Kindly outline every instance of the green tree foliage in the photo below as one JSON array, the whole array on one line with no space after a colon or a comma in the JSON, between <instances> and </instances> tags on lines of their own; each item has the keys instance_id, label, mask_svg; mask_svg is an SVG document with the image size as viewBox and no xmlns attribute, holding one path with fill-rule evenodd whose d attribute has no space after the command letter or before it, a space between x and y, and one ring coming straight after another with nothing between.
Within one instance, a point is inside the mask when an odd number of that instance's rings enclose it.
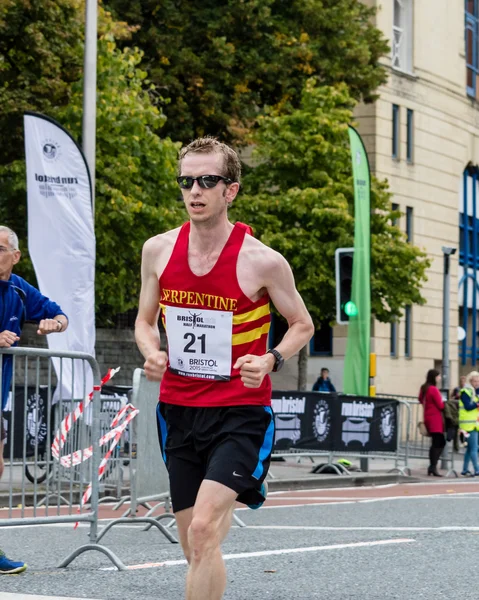
<instances>
[{"instance_id":1,"label":"green tree foliage","mask_svg":"<svg viewBox=\"0 0 479 600\"><path fill-rule=\"evenodd\" d=\"M54 117L59 108L69 102L72 90L72 83L81 77L83 58L83 13L81 0L43 0L37 3L26 0L0 0L0 128L2 143L0 147L0 222L16 229L22 242L26 237L26 213L24 147L23 132L23 113L27 110L40 112ZM23 244L24 257L18 270L34 282L33 269Z\"/></svg>"},{"instance_id":2,"label":"green tree foliage","mask_svg":"<svg viewBox=\"0 0 479 600\"><path fill-rule=\"evenodd\" d=\"M139 293L141 248L144 242L153 235L176 226L184 219L183 207L178 201L178 191L176 181L176 161L179 145L168 139L161 139L156 133L164 124L165 118L159 108L152 103L151 88L147 90L146 72L139 67L143 54L137 49L118 49L112 33L107 33L100 39L98 67L96 219L95 226L97 241L97 273L96 294L98 322L105 324L115 313L122 313L137 306ZM82 112L82 89L80 81L74 85L70 104L61 113L61 121L69 124L71 131L79 138Z\"/></svg>"},{"instance_id":3,"label":"green tree foliage","mask_svg":"<svg viewBox=\"0 0 479 600\"><path fill-rule=\"evenodd\" d=\"M334 320L335 306L334 257L336 248L352 246L354 233L354 192L347 127L353 120L352 109L354 105L346 86L318 86L314 79L309 79L303 89L300 107L287 116L274 109L258 119L258 128L255 134L257 166L245 176L244 191L236 201L233 216L254 226L263 242L281 252L292 265L298 287L316 323L326 320ZM405 236L391 221L399 214L392 212L386 183L373 178L371 194L371 261L372 311L376 318L386 322L396 319L407 304L424 304L420 289L430 262L423 251L407 242Z\"/></svg>"},{"instance_id":4,"label":"green tree foliage","mask_svg":"<svg viewBox=\"0 0 479 600\"><path fill-rule=\"evenodd\" d=\"M347 85L353 98L369 101L375 98L374 92L386 78L386 72L377 60L388 51L388 46L380 31L370 23L375 10L356 0L192 0L104 0L119 18L140 26L133 39L145 53L146 67L152 80L171 102L163 108L168 119L164 131L174 139L186 142L199 135L218 135L224 141L233 140L240 141L264 106L274 107L284 112L299 106L302 86L308 77L315 76L324 86L343 82Z\"/></svg>"},{"instance_id":5,"label":"green tree foliage","mask_svg":"<svg viewBox=\"0 0 479 600\"><path fill-rule=\"evenodd\" d=\"M146 239L181 222L184 217L182 205L177 202L178 193L175 180L178 145L167 139L161 139L156 132L164 125L165 117L154 101L156 93L146 79L146 72L139 67L143 55L138 49L118 48L115 40L129 35L129 29L123 24L114 22L108 13L101 11L100 20L98 54L96 208L95 225L97 245L96 298L98 324L110 324L114 315L137 306L139 291L141 248ZM22 240L26 240L26 190L24 158L0 166L0 184L4 183L5 199L0 209L0 220L16 229ZM81 134L82 112L82 80L78 78L68 88L68 104L61 103L53 96L47 101L35 104L33 95L28 108L46 113L57 120L79 141ZM24 258L19 265L18 272L32 280L33 273L30 261Z\"/></svg>"},{"instance_id":6,"label":"green tree foliage","mask_svg":"<svg viewBox=\"0 0 479 600\"><path fill-rule=\"evenodd\" d=\"M83 47L83 14L81 8L83 3L79 0L44 0L40 1L22 0L0 0L0 130L2 134L2 143L0 147L0 164L5 164L23 156L23 114L25 110L35 110L49 114L59 106L67 104L71 93L71 83L81 78Z\"/></svg>"}]
</instances>

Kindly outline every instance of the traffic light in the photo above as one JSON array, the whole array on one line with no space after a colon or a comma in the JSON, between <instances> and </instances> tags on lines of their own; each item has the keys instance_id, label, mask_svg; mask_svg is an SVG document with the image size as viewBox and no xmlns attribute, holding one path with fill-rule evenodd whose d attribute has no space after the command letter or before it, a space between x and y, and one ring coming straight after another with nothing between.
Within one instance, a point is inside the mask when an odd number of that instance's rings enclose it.
<instances>
[{"instance_id":1,"label":"traffic light","mask_svg":"<svg viewBox=\"0 0 479 600\"><path fill-rule=\"evenodd\" d=\"M337 248L335 254L336 280L336 320L338 324L347 324L350 318L357 315L357 306L353 303L351 298L352 294L353 260L354 252L354 248Z\"/></svg>"}]
</instances>

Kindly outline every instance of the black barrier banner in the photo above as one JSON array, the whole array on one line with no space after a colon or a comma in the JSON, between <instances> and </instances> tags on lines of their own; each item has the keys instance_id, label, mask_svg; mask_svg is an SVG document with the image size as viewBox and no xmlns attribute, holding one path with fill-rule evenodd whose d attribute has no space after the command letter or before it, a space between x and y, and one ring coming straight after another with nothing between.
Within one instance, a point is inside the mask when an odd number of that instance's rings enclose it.
<instances>
[{"instance_id":1,"label":"black barrier banner","mask_svg":"<svg viewBox=\"0 0 479 600\"><path fill-rule=\"evenodd\" d=\"M395 452L397 448L397 429L398 425L397 412L398 405L397 401L375 397L342 396L338 395L340 425L336 428L335 451L378 452Z\"/></svg>"},{"instance_id":2,"label":"black barrier banner","mask_svg":"<svg viewBox=\"0 0 479 600\"><path fill-rule=\"evenodd\" d=\"M322 450L332 450L333 436L334 431L332 427L333 420L332 415L335 409L337 401L337 395L333 394L291 391L285 392L274 391L272 397L272 407L275 418L275 441L274 450L285 450L291 448L302 448Z\"/></svg>"},{"instance_id":3,"label":"black barrier banner","mask_svg":"<svg viewBox=\"0 0 479 600\"><path fill-rule=\"evenodd\" d=\"M48 386L28 386L25 392L25 387L16 385L15 389L14 408L14 419L13 458L23 458L23 438L25 433L26 456L34 456L36 445L38 454L43 454L46 448L48 428L47 424L48 410ZM12 411L3 411L3 415L7 438L4 447L4 457L8 457L10 453L10 443L12 432Z\"/></svg>"},{"instance_id":4,"label":"black barrier banner","mask_svg":"<svg viewBox=\"0 0 479 600\"><path fill-rule=\"evenodd\" d=\"M26 456L30 457L35 455L35 446L37 446L37 454L41 455L46 451L48 427L47 421L48 413L48 386L42 385L37 388L33 386L27 387L26 392L24 386L16 385L15 390L13 427L14 425L13 458L23 458L23 437L25 433ZM101 392L102 411L112 410L112 417L122 406L128 402L132 388L128 386L122 386L104 385ZM10 457L10 443L12 431L12 411L5 411L2 413L7 437L4 448L4 458ZM65 405L62 414L62 418L78 405L78 401L63 400ZM105 422L101 433L106 433L110 427L110 422ZM53 429L54 423L50 423L52 442L54 433ZM52 388L50 394L52 398L54 389Z\"/></svg>"},{"instance_id":5,"label":"black barrier banner","mask_svg":"<svg viewBox=\"0 0 479 600\"><path fill-rule=\"evenodd\" d=\"M276 432L274 450L279 451L292 448L342 452L395 452L397 448L397 402L393 400L323 393L290 391L273 391L272 406L275 417Z\"/></svg>"}]
</instances>

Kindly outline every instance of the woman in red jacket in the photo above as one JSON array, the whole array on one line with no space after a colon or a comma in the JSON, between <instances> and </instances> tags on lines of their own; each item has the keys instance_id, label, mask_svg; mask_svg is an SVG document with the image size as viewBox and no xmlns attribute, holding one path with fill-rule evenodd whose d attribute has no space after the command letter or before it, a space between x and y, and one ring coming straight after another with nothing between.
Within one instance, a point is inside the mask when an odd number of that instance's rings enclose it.
<instances>
[{"instance_id":1,"label":"woman in red jacket","mask_svg":"<svg viewBox=\"0 0 479 600\"><path fill-rule=\"evenodd\" d=\"M437 370L432 369L427 372L426 382L420 387L419 400L424 408L424 423L431 437L431 446L429 452L430 464L428 468L428 475L439 477L443 476L437 471L437 463L446 443L444 433L444 423L443 418L444 402L437 386L439 385L441 376Z\"/></svg>"}]
</instances>

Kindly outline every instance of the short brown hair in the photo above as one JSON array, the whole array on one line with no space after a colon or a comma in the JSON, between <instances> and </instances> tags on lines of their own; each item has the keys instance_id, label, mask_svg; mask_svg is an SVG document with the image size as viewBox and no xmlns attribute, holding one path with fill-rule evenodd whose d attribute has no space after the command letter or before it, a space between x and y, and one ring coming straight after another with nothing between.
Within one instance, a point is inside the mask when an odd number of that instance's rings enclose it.
<instances>
[{"instance_id":1,"label":"short brown hair","mask_svg":"<svg viewBox=\"0 0 479 600\"><path fill-rule=\"evenodd\" d=\"M178 162L178 174L181 175L181 162L186 155L192 153L215 153L222 154L224 159L223 164L223 175L235 182L240 183L241 173L241 163L237 154L233 149L225 144L218 141L215 137L207 136L196 139L180 150Z\"/></svg>"}]
</instances>

